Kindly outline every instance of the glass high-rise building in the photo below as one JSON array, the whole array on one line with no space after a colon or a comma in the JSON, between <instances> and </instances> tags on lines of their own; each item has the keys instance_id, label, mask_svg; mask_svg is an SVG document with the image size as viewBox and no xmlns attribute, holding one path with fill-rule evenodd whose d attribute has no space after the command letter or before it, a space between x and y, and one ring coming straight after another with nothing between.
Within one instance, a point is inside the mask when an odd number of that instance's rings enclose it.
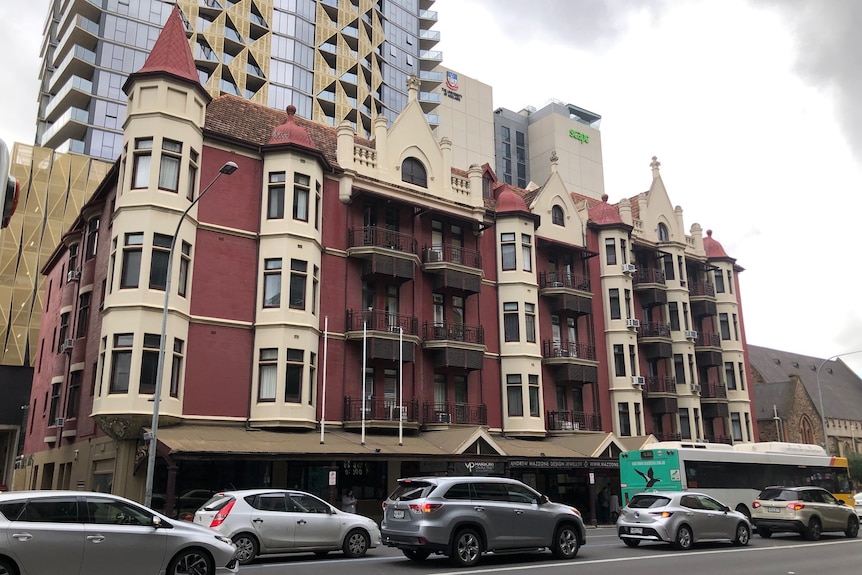
<instances>
[{"instance_id":1,"label":"glass high-rise building","mask_svg":"<svg viewBox=\"0 0 862 575\"><path fill-rule=\"evenodd\" d=\"M301 116L333 126L347 119L361 135L370 136L373 119L381 114L391 121L407 103L407 77L414 74L420 78L420 100L431 125L436 126L440 95L432 91L443 82L443 74L435 69L443 57L435 48L440 33L430 29L437 21L433 0L126 0L52 0L45 25L36 141L37 145L112 160L119 155L127 104L122 88L128 75L142 66L174 4L181 8L200 80L210 94L231 93L281 110L292 103Z\"/></svg>"}]
</instances>

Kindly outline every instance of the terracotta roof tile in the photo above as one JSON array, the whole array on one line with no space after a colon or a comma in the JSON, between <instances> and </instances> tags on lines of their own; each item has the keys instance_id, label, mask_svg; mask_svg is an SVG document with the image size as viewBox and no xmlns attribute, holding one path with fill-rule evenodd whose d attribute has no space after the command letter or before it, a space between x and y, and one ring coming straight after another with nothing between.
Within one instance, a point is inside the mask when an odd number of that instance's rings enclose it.
<instances>
[{"instance_id":1,"label":"terracotta roof tile","mask_svg":"<svg viewBox=\"0 0 862 575\"><path fill-rule=\"evenodd\" d=\"M275 127L268 143L269 146L279 146L281 145L294 146L317 150L315 145L310 138L306 129L295 121L296 106L288 105L286 111L287 117L283 123Z\"/></svg>"},{"instance_id":2,"label":"terracotta roof tile","mask_svg":"<svg viewBox=\"0 0 862 575\"><path fill-rule=\"evenodd\" d=\"M705 252L708 258L729 258L728 254L724 250L720 243L712 238L712 231L710 228L707 232L707 237L703 239L704 247Z\"/></svg>"},{"instance_id":3,"label":"terracotta roof tile","mask_svg":"<svg viewBox=\"0 0 862 575\"><path fill-rule=\"evenodd\" d=\"M611 225L622 224L623 222L618 212L617 208L607 203L608 198L608 194L603 194L601 202L589 208L588 212L589 220L598 225Z\"/></svg>"},{"instance_id":4,"label":"terracotta roof tile","mask_svg":"<svg viewBox=\"0 0 862 575\"><path fill-rule=\"evenodd\" d=\"M166 73L199 85L200 83L198 74L186 34L179 8L176 4L144 64L134 75L153 73Z\"/></svg>"}]
</instances>

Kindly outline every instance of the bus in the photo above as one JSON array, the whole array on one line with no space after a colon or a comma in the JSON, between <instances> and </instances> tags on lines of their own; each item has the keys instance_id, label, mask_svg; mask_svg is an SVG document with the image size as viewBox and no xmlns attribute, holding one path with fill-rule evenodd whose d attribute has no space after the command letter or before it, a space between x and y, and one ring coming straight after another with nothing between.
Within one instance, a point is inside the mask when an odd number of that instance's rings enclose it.
<instances>
[{"instance_id":1,"label":"bus","mask_svg":"<svg viewBox=\"0 0 862 575\"><path fill-rule=\"evenodd\" d=\"M747 443L734 445L680 442L656 442L641 450L620 453L620 473L622 504L626 505L634 494L646 491L668 491L693 490L707 494L750 517L750 506L763 488L774 485L789 486L818 486L826 489L850 506L854 505L846 457L829 457L821 446L779 442Z\"/></svg>"}]
</instances>

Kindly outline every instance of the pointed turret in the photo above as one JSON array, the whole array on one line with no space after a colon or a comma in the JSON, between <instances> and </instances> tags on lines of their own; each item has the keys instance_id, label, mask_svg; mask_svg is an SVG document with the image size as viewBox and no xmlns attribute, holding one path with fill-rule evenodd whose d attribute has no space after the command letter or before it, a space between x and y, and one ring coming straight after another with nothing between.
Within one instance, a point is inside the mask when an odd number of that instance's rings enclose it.
<instances>
[{"instance_id":1,"label":"pointed turret","mask_svg":"<svg viewBox=\"0 0 862 575\"><path fill-rule=\"evenodd\" d=\"M287 106L286 110L287 116L284 122L280 125L274 128L272 135L267 145L270 146L296 146L315 151L319 151L317 147L311 139L306 129L295 121L296 107L291 104Z\"/></svg>"}]
</instances>

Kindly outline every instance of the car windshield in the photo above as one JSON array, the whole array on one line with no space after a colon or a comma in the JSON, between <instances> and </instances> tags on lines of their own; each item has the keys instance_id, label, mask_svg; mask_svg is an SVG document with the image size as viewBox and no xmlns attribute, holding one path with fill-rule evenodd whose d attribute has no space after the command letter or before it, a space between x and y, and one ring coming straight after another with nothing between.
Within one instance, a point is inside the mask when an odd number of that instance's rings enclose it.
<instances>
[{"instance_id":1,"label":"car windshield","mask_svg":"<svg viewBox=\"0 0 862 575\"><path fill-rule=\"evenodd\" d=\"M405 481L400 483L389 496L389 499L406 501L422 498L432 485L430 482L424 481Z\"/></svg>"},{"instance_id":2,"label":"car windshield","mask_svg":"<svg viewBox=\"0 0 862 575\"><path fill-rule=\"evenodd\" d=\"M628 507L633 508L642 509L658 507L662 507L666 505L670 502L669 498L664 496L650 495L637 495L629 502Z\"/></svg>"},{"instance_id":3,"label":"car windshield","mask_svg":"<svg viewBox=\"0 0 862 575\"><path fill-rule=\"evenodd\" d=\"M774 501L795 501L800 500L801 494L797 491L779 488L767 488L762 491L758 497L759 500Z\"/></svg>"}]
</instances>

